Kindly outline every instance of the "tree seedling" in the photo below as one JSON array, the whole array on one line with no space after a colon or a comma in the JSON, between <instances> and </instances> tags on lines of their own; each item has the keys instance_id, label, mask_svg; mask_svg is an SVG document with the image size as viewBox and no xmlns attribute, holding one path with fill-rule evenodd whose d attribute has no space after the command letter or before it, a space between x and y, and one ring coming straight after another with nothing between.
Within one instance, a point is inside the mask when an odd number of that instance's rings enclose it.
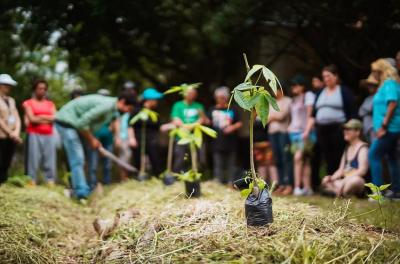
<instances>
[{"instance_id":1,"label":"tree seedling","mask_svg":"<svg viewBox=\"0 0 400 264\"><path fill-rule=\"evenodd\" d=\"M191 160L191 169L185 172L181 173L174 173L179 179L185 182L186 188L187 193L189 197L195 197L200 196L200 187L199 182L202 174L198 171L198 164L197 151L201 148L203 141L203 133L213 138L216 138L217 134L215 130L199 124L193 124L193 129L194 130L190 131L184 128L179 128L177 134L180 138L176 144L183 145L189 145Z\"/></svg>"},{"instance_id":2,"label":"tree seedling","mask_svg":"<svg viewBox=\"0 0 400 264\"><path fill-rule=\"evenodd\" d=\"M387 228L386 218L384 216L382 209L382 204L384 200L384 195L383 197L382 191L388 188L391 184L387 184L379 186L376 185L372 183L366 183L365 186L369 188L371 190L372 194L368 194L368 197L377 202L378 203L378 207L380 211L382 219L384 220L385 228Z\"/></svg>"},{"instance_id":3,"label":"tree seedling","mask_svg":"<svg viewBox=\"0 0 400 264\"><path fill-rule=\"evenodd\" d=\"M271 199L266 186L266 182L258 176L255 170L254 157L254 137L253 133L254 125L254 121L257 115L259 116L264 127L265 127L268 121L269 111L271 105L276 111L280 111L275 98L279 87L281 87L279 81L273 72L263 65L254 65L250 68L245 54L243 54L247 72L244 81L238 85L233 89L229 104L230 105L233 100L243 109L249 113L250 159L250 170L247 177L243 181L248 184L248 188L242 188L241 193L243 196L247 197L246 203L250 196L259 197L260 192L266 192L269 200ZM249 225L261 225L260 222L256 223L252 223L249 220L250 217L247 213L247 206L246 209L246 214ZM272 203L271 206L271 217L264 222L272 222Z\"/></svg>"},{"instance_id":4,"label":"tree seedling","mask_svg":"<svg viewBox=\"0 0 400 264\"><path fill-rule=\"evenodd\" d=\"M139 181L142 181L148 179L148 176L146 172L146 121L150 119L153 123L158 121L158 113L149 109L145 108L143 108L140 112L135 115L130 121L129 124L132 125L139 121L142 121L142 124L140 133L141 137L140 144L140 168L138 178Z\"/></svg>"}]
</instances>

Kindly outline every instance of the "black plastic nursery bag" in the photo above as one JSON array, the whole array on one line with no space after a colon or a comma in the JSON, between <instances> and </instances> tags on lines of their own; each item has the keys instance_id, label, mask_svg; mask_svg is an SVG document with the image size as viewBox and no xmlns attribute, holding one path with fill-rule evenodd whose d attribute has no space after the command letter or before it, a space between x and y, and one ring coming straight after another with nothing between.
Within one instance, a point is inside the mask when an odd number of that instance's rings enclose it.
<instances>
[{"instance_id":1,"label":"black plastic nursery bag","mask_svg":"<svg viewBox=\"0 0 400 264\"><path fill-rule=\"evenodd\" d=\"M258 195L250 194L247 198L245 202L245 213L247 221L247 226L261 226L266 225L273 222L272 203L272 199L267 189L263 189Z\"/></svg>"},{"instance_id":2,"label":"black plastic nursery bag","mask_svg":"<svg viewBox=\"0 0 400 264\"><path fill-rule=\"evenodd\" d=\"M190 198L197 198L201 196L200 182L198 181L191 182L187 181L185 181L186 195Z\"/></svg>"}]
</instances>

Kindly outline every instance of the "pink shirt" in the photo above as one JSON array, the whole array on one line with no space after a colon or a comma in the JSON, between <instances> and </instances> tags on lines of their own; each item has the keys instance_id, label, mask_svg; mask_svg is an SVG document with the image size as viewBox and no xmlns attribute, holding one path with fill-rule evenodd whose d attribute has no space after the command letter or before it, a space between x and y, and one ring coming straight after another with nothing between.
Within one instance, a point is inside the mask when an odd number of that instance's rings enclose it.
<instances>
[{"instance_id":1,"label":"pink shirt","mask_svg":"<svg viewBox=\"0 0 400 264\"><path fill-rule=\"evenodd\" d=\"M315 95L311 92L307 92L303 95L301 95L294 97L291 106L290 105L291 121L288 130L290 132L304 132L305 129L307 124L307 107L309 106L313 106L315 98Z\"/></svg>"},{"instance_id":2,"label":"pink shirt","mask_svg":"<svg viewBox=\"0 0 400 264\"><path fill-rule=\"evenodd\" d=\"M272 117L278 119L277 121L271 121L269 124L268 129L268 133L275 133L279 132L286 133L290 122L290 107L292 100L288 97L284 96L278 100L277 101L280 111L278 112L273 109L271 105L270 110L270 117Z\"/></svg>"},{"instance_id":3,"label":"pink shirt","mask_svg":"<svg viewBox=\"0 0 400 264\"><path fill-rule=\"evenodd\" d=\"M34 115L51 115L55 114L54 112L55 106L53 102L49 100L45 99L41 101L40 101L33 99L29 99L23 102L23 107L29 107ZM51 135L53 132L53 125L52 123L48 124L35 124L29 123L27 127L27 132L30 133L46 135Z\"/></svg>"}]
</instances>

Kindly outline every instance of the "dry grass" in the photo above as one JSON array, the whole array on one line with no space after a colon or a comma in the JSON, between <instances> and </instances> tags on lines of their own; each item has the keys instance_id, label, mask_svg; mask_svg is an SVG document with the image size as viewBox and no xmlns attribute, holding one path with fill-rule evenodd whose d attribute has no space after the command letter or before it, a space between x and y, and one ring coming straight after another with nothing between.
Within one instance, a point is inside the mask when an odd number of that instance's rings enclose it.
<instances>
[{"instance_id":1,"label":"dry grass","mask_svg":"<svg viewBox=\"0 0 400 264\"><path fill-rule=\"evenodd\" d=\"M24 189L5 187L0 188L0 201L8 201L0 204L0 262L21 263L177 263L372 263L400 263L400 234L386 232L378 228L354 223L348 220L348 208L346 203L341 203L329 210L322 210L317 207L282 198L274 198L274 212L275 222L267 228L246 228L244 216L244 202L237 192L210 182L202 184L203 197L199 199L187 199L184 194L183 184L179 183L167 188L156 180L143 183L131 182L107 188L102 197L94 197L86 208L63 197L59 190L51 191L44 188ZM95 217L113 218L117 211L123 211L134 207L140 211L140 216L121 226L106 240L102 241L94 234L91 224ZM33 237L39 237L38 243Z\"/></svg>"},{"instance_id":2,"label":"dry grass","mask_svg":"<svg viewBox=\"0 0 400 264\"><path fill-rule=\"evenodd\" d=\"M130 224L120 228L113 236L93 249L91 253L95 262L116 263L174 263L178 262L195 263L227 262L232 263L321 263L325 262L336 263L395 263L400 261L399 236L393 233L389 234L373 227L355 224L347 221L347 205L339 206L328 212L322 211L315 207L281 198L274 198L275 223L265 228L247 228L244 219L243 200L236 191L230 190L212 183L203 184L203 198L189 200L184 196L182 183L171 188L163 187L156 181L141 184L132 182L111 190L103 199L97 201L98 215L110 218L116 209L123 210L134 207L140 210L142 216L133 220Z\"/></svg>"},{"instance_id":3,"label":"dry grass","mask_svg":"<svg viewBox=\"0 0 400 264\"><path fill-rule=\"evenodd\" d=\"M88 222L92 217L86 213L89 209L83 207L63 196L61 188L54 188L50 189L42 187L30 188L19 188L4 186L0 188L0 263L71 263L78 259L82 259L80 250L83 243L82 239L87 235L82 236L78 234L88 233L94 235L89 224L89 228L85 228L84 223Z\"/></svg>"}]
</instances>

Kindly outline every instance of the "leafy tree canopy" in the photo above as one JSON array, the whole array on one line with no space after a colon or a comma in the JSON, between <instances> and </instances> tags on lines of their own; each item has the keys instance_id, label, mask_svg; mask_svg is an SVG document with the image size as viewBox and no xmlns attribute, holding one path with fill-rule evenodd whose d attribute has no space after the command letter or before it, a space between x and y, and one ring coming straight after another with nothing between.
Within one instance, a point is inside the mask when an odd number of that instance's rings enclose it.
<instances>
[{"instance_id":1,"label":"leafy tree canopy","mask_svg":"<svg viewBox=\"0 0 400 264\"><path fill-rule=\"evenodd\" d=\"M238 81L238 72L244 70L241 55L244 51L249 54L251 61L257 62L261 39L266 36L276 34L278 27L288 28L293 31L315 50L322 64L333 63L338 65L346 81L353 85L368 72L371 61L379 57L393 57L398 48L398 40L400 36L400 2L395 0L371 1L366 0L348 1L341 0L303 1L202 0L196 1L176 0L116 1L86 0L72 1L60 0L46 1L42 0L22 1L3 0L1 6L0 26L1 48L0 66L6 71L12 73L17 71L17 64L22 57L15 55L13 35L18 33L23 43L31 50L40 45L47 45L54 31L62 34L57 41L58 47L67 50L70 69L87 81L96 86L108 85L115 88L127 79L133 79L145 85L151 84L166 87L171 84L201 81L205 87L214 84L232 84Z\"/></svg>"}]
</instances>

